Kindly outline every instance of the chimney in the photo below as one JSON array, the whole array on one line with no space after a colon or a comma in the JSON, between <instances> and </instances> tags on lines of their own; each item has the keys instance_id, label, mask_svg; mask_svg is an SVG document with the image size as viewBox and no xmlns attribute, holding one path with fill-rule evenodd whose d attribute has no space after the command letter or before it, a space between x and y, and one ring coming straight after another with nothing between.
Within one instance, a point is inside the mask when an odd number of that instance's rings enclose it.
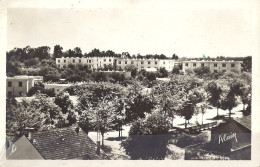
<instances>
[{"instance_id":1,"label":"chimney","mask_svg":"<svg viewBox=\"0 0 260 167\"><path fill-rule=\"evenodd\" d=\"M100 152L100 141L98 139L97 144L97 150L96 151L99 156Z\"/></svg>"},{"instance_id":2,"label":"chimney","mask_svg":"<svg viewBox=\"0 0 260 167\"><path fill-rule=\"evenodd\" d=\"M32 128L25 128L25 129L28 133L28 138L30 142L33 142L34 138L33 140L33 131L36 129Z\"/></svg>"},{"instance_id":3,"label":"chimney","mask_svg":"<svg viewBox=\"0 0 260 167\"><path fill-rule=\"evenodd\" d=\"M29 131L28 138L30 141L33 141L33 132L31 131Z\"/></svg>"},{"instance_id":4,"label":"chimney","mask_svg":"<svg viewBox=\"0 0 260 167\"><path fill-rule=\"evenodd\" d=\"M79 133L79 129L80 131L79 124L79 120L78 122L77 120L76 125L75 131L78 136Z\"/></svg>"}]
</instances>

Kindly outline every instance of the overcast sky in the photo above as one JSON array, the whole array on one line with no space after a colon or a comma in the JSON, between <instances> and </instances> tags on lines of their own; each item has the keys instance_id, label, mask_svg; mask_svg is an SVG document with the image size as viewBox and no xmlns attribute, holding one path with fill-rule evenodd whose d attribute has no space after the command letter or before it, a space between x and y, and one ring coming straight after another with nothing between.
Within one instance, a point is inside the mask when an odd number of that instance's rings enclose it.
<instances>
[{"instance_id":1,"label":"overcast sky","mask_svg":"<svg viewBox=\"0 0 260 167\"><path fill-rule=\"evenodd\" d=\"M99 7L83 8L51 9L31 8L9 8L7 18L7 49L10 50L16 47L24 47L28 45L32 47L45 46L49 46L53 49L54 45L58 44L62 46L65 51L71 48L78 47L82 49L83 53L88 52L95 48L102 50L112 50L117 53L128 52L131 54L164 54L170 57L174 52L181 57L199 57L203 55L214 57L223 55L236 57L252 55L252 44L255 37L254 26L254 19L253 14L249 6L238 5L233 8L227 7L223 4L219 6L213 4L205 7L191 6L187 8L179 6L169 2L162 7L154 5L149 8L143 4L133 5L128 5L118 8L97 8Z\"/></svg>"}]
</instances>

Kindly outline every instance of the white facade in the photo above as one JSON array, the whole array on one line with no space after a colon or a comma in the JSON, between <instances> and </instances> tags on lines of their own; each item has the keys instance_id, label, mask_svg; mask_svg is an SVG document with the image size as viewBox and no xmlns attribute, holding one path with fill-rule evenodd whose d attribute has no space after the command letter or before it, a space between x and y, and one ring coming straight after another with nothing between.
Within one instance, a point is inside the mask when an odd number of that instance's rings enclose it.
<instances>
[{"instance_id":1,"label":"white facade","mask_svg":"<svg viewBox=\"0 0 260 167\"><path fill-rule=\"evenodd\" d=\"M7 97L14 96L22 96L27 94L30 88L32 88L35 84L37 82L41 82L43 81L43 77L41 76L16 76L12 77L7 77L6 82L6 95Z\"/></svg>"},{"instance_id":2,"label":"white facade","mask_svg":"<svg viewBox=\"0 0 260 167\"><path fill-rule=\"evenodd\" d=\"M65 57L67 58L61 57L63 58L56 58L56 65L60 68L66 67L70 64L82 64L87 65L92 69L96 69L103 68L106 66L111 66L115 69L120 69L124 70L127 66L133 66L137 68L139 70L143 69L154 68L158 69L162 67L164 67L167 71L171 71L173 69L174 65L174 60L170 59L128 59L124 58L106 57L91 57L81 58L77 57L73 58Z\"/></svg>"},{"instance_id":3,"label":"white facade","mask_svg":"<svg viewBox=\"0 0 260 167\"><path fill-rule=\"evenodd\" d=\"M182 69L184 73L187 69L189 69L194 70L195 68L203 66L205 67L209 67L209 68L212 74L213 73L221 72L232 71L241 72L241 67L242 61L202 61L198 61L192 60L194 61L183 61L182 64Z\"/></svg>"},{"instance_id":4,"label":"white facade","mask_svg":"<svg viewBox=\"0 0 260 167\"><path fill-rule=\"evenodd\" d=\"M47 89L54 89L54 92L57 94L64 90L65 89L73 85L71 84L58 84L52 83L54 84L44 84L44 88Z\"/></svg>"}]
</instances>

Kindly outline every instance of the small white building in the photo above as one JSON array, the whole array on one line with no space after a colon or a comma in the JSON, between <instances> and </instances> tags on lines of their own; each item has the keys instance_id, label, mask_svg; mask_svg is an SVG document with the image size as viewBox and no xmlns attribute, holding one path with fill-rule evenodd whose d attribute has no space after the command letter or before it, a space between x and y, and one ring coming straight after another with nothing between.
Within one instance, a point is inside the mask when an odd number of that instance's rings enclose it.
<instances>
[{"instance_id":1,"label":"small white building","mask_svg":"<svg viewBox=\"0 0 260 167\"><path fill-rule=\"evenodd\" d=\"M30 88L34 87L34 86L37 82L41 82L43 81L43 77L41 76L16 76L12 77L7 77L6 82L6 95L7 97L16 96L23 96L27 94Z\"/></svg>"}]
</instances>

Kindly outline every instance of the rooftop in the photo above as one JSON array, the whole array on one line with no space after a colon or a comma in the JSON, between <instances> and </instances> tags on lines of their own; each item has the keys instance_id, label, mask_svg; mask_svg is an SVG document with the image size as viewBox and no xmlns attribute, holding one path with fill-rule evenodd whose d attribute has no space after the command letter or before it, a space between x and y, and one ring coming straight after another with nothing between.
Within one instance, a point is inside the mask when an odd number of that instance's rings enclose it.
<instances>
[{"instance_id":1,"label":"rooftop","mask_svg":"<svg viewBox=\"0 0 260 167\"><path fill-rule=\"evenodd\" d=\"M33 136L34 140L33 144L34 146L40 153L44 158L45 159L71 159L79 157L86 156L90 159L94 159L98 160L105 159L109 159L107 155L101 150L99 155L96 153L97 147L95 143L89 138L87 134L80 129L78 135L75 130L76 126L72 127L74 126L60 129L55 129L46 131L42 131L34 133Z\"/></svg>"},{"instance_id":2,"label":"rooftop","mask_svg":"<svg viewBox=\"0 0 260 167\"><path fill-rule=\"evenodd\" d=\"M247 116L245 116L241 118L238 118L234 119L234 120L242 125L248 129L251 130L251 115Z\"/></svg>"}]
</instances>

